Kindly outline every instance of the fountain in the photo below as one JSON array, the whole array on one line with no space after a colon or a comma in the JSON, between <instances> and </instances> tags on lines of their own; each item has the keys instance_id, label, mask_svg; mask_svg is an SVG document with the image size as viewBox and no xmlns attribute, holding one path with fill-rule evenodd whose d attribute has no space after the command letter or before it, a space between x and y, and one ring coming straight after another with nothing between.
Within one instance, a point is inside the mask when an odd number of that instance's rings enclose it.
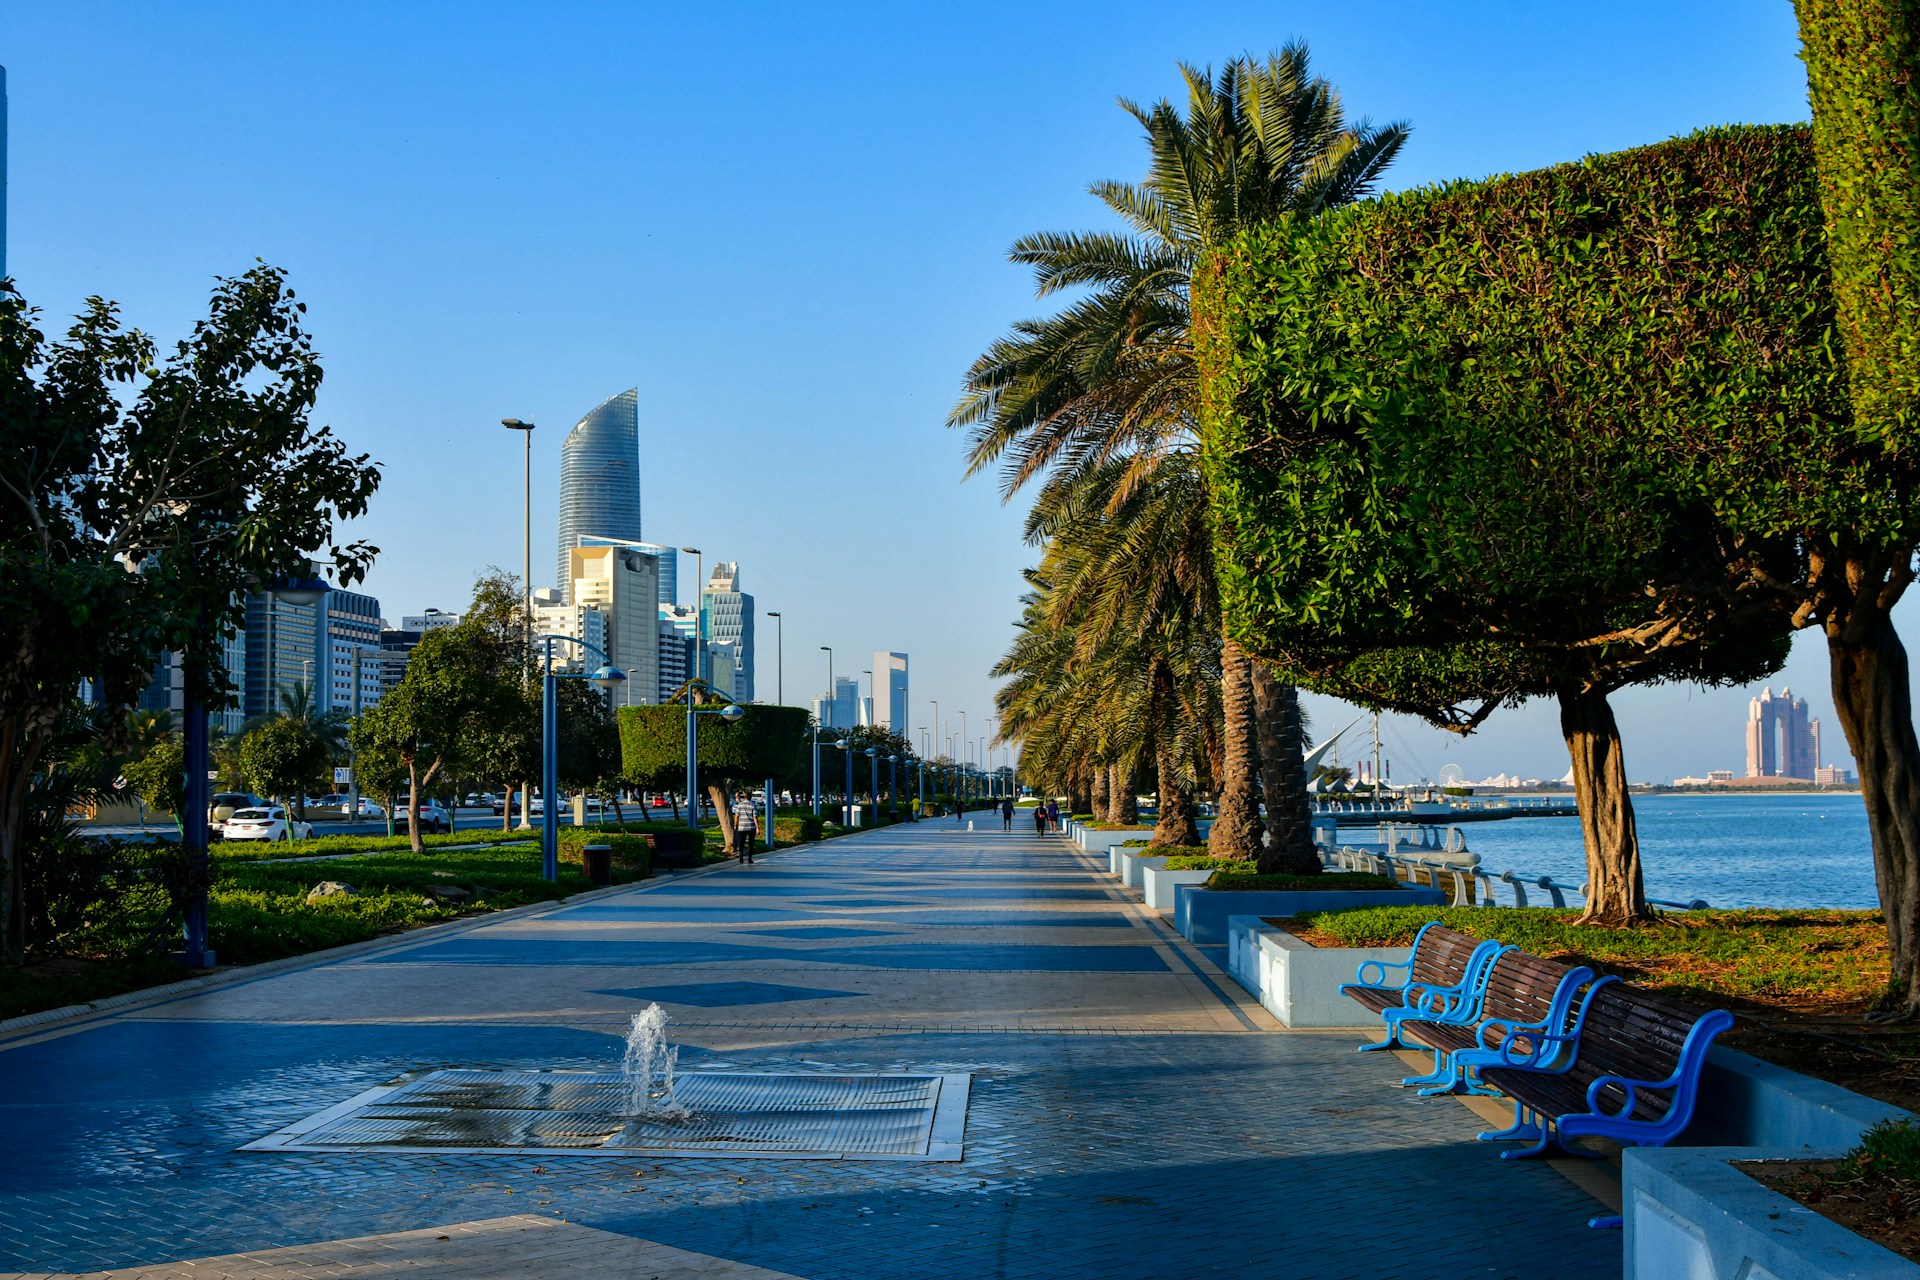
<instances>
[{"instance_id":1,"label":"fountain","mask_svg":"<svg viewBox=\"0 0 1920 1280\"><path fill-rule=\"evenodd\" d=\"M684 1119L693 1113L677 1099L675 1077L678 1049L665 1041L667 1014L658 1003L652 1003L642 1012L633 1016L627 1039L622 1068L626 1086L625 1115L656 1119Z\"/></svg>"}]
</instances>

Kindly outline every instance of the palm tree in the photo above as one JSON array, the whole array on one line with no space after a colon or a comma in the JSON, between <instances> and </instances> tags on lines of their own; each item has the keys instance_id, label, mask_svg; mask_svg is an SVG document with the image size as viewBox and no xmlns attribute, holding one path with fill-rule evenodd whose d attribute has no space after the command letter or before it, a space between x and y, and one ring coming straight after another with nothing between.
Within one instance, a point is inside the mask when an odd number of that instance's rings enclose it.
<instances>
[{"instance_id":1,"label":"palm tree","mask_svg":"<svg viewBox=\"0 0 1920 1280\"><path fill-rule=\"evenodd\" d=\"M998 463L1005 497L1044 476L1042 502L1099 469L1118 468L1109 502L1121 505L1170 458L1199 452L1197 380L1190 330L1190 283L1201 258L1247 226L1288 213L1308 215L1367 196L1408 137L1406 124L1348 123L1333 86L1309 74L1307 48L1296 42L1262 63L1248 56L1231 61L1218 73L1181 65L1189 96L1185 115L1164 99L1150 109L1120 103L1145 128L1151 159L1144 183L1098 182L1090 190L1132 230L1128 232L1040 233L1017 241L1010 257L1034 268L1041 298L1068 290L1085 291L1054 317L1019 322L974 363L948 425L972 428L968 475ZM1276 683L1256 693L1254 666L1234 640L1222 633L1219 649L1221 729L1220 808L1211 841L1222 853L1245 857L1258 851L1256 704L1285 724L1297 718L1297 693ZM1271 799L1290 815L1274 832L1288 843L1262 860L1269 864L1317 870L1305 824L1290 819L1305 803L1303 791L1297 802ZM1156 580L1160 566L1136 560L1122 581L1143 586ZM1300 775L1283 760L1273 773L1276 782ZM1278 745L1299 735L1283 732L1271 736Z\"/></svg>"}]
</instances>

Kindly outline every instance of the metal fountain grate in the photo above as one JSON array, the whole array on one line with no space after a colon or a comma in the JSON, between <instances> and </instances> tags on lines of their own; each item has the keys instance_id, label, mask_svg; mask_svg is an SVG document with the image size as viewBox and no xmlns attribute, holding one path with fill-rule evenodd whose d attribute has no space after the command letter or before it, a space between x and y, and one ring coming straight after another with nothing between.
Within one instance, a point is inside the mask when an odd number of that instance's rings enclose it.
<instances>
[{"instance_id":1,"label":"metal fountain grate","mask_svg":"<svg viewBox=\"0 0 1920 1280\"><path fill-rule=\"evenodd\" d=\"M241 1148L254 1151L331 1152L414 1150L472 1153L958 1161L961 1157L970 1075L689 1073L678 1076L676 1097L693 1114L676 1120L624 1115L627 1085L619 1073L439 1070L373 1089Z\"/></svg>"}]
</instances>

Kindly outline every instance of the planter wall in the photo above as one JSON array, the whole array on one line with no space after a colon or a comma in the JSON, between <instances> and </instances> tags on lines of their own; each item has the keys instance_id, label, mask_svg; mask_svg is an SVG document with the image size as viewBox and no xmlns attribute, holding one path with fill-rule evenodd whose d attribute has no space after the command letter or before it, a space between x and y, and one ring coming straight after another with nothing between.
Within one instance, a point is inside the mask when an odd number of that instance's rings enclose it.
<instances>
[{"instance_id":1,"label":"planter wall","mask_svg":"<svg viewBox=\"0 0 1920 1280\"><path fill-rule=\"evenodd\" d=\"M1411 947L1345 948L1315 948L1281 929L1264 924L1259 915L1230 916L1228 972L1285 1026L1300 1028L1378 1028L1379 1018L1338 992L1339 985L1354 981L1360 963L1369 960L1403 964L1411 955Z\"/></svg>"},{"instance_id":2,"label":"planter wall","mask_svg":"<svg viewBox=\"0 0 1920 1280\"><path fill-rule=\"evenodd\" d=\"M1235 915L1283 917L1314 910L1330 910L1375 906L1443 906L1448 898L1441 891L1425 887L1396 889L1315 891L1216 891L1186 884L1175 888L1174 924L1178 932L1197 945L1225 945L1228 940L1228 917Z\"/></svg>"},{"instance_id":3,"label":"planter wall","mask_svg":"<svg viewBox=\"0 0 1920 1280\"><path fill-rule=\"evenodd\" d=\"M1156 855L1150 847L1143 849L1138 848L1126 850L1121 856L1121 872L1123 881L1127 887L1139 892L1144 893L1143 873L1147 866L1163 867L1169 855Z\"/></svg>"},{"instance_id":4,"label":"planter wall","mask_svg":"<svg viewBox=\"0 0 1920 1280\"><path fill-rule=\"evenodd\" d=\"M1152 910L1170 912L1174 909L1176 888L1181 884L1202 885L1214 874L1207 870L1168 870L1162 859L1142 861L1142 889L1145 905Z\"/></svg>"},{"instance_id":5,"label":"planter wall","mask_svg":"<svg viewBox=\"0 0 1920 1280\"><path fill-rule=\"evenodd\" d=\"M1129 840L1151 837L1151 828L1099 831L1082 828L1077 841L1086 852L1093 854L1100 854Z\"/></svg>"}]
</instances>

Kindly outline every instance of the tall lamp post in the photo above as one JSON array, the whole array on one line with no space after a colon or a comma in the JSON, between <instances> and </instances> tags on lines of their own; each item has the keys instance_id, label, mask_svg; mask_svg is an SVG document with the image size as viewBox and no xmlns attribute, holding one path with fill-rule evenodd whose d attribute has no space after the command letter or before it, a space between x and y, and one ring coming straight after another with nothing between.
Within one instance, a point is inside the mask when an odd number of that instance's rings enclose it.
<instances>
[{"instance_id":1,"label":"tall lamp post","mask_svg":"<svg viewBox=\"0 0 1920 1280\"><path fill-rule=\"evenodd\" d=\"M701 715L717 715L729 723L738 722L746 713L738 706L730 703L723 707L703 710L695 705L695 691L706 687L701 681L690 681L687 687L686 756L688 807L688 827L698 829L698 811L696 804L698 783L697 770L697 717Z\"/></svg>"},{"instance_id":2,"label":"tall lamp post","mask_svg":"<svg viewBox=\"0 0 1920 1280\"><path fill-rule=\"evenodd\" d=\"M896 822L899 813L898 798L898 767L899 757L897 753L890 752L887 757L889 765L889 811Z\"/></svg>"},{"instance_id":3,"label":"tall lamp post","mask_svg":"<svg viewBox=\"0 0 1920 1280\"><path fill-rule=\"evenodd\" d=\"M767 616L776 620L776 705L784 705L783 682L783 614L778 611L769 611Z\"/></svg>"},{"instance_id":4,"label":"tall lamp post","mask_svg":"<svg viewBox=\"0 0 1920 1280\"><path fill-rule=\"evenodd\" d=\"M557 682L558 678L585 678L602 690L615 690L627 680L627 675L611 665L607 654L583 640L563 635L546 634L537 638L543 642L542 767L543 820L541 834L543 879L556 882L558 873ZM575 644L601 659L603 665L591 673L556 673L553 668L553 643L557 640Z\"/></svg>"},{"instance_id":5,"label":"tall lamp post","mask_svg":"<svg viewBox=\"0 0 1920 1280\"><path fill-rule=\"evenodd\" d=\"M695 577L696 593L695 601L696 611L696 644L694 682L704 679L703 663L704 657L704 585L702 581L703 567L702 553L699 548L681 547L682 552L693 555L696 560L696 573Z\"/></svg>"},{"instance_id":6,"label":"tall lamp post","mask_svg":"<svg viewBox=\"0 0 1920 1280\"><path fill-rule=\"evenodd\" d=\"M527 658L530 660L533 647L530 536L530 478L531 436L536 424L515 418L505 418L499 421L504 428L522 433L524 439L523 462L523 564L522 597ZM530 800L527 787L523 784L521 790L520 830L530 830ZM543 806L550 802L543 796Z\"/></svg>"},{"instance_id":7,"label":"tall lamp post","mask_svg":"<svg viewBox=\"0 0 1920 1280\"><path fill-rule=\"evenodd\" d=\"M864 752L870 763L870 797L876 820L878 813L877 768L879 760L879 754L877 748L867 747Z\"/></svg>"}]
</instances>

